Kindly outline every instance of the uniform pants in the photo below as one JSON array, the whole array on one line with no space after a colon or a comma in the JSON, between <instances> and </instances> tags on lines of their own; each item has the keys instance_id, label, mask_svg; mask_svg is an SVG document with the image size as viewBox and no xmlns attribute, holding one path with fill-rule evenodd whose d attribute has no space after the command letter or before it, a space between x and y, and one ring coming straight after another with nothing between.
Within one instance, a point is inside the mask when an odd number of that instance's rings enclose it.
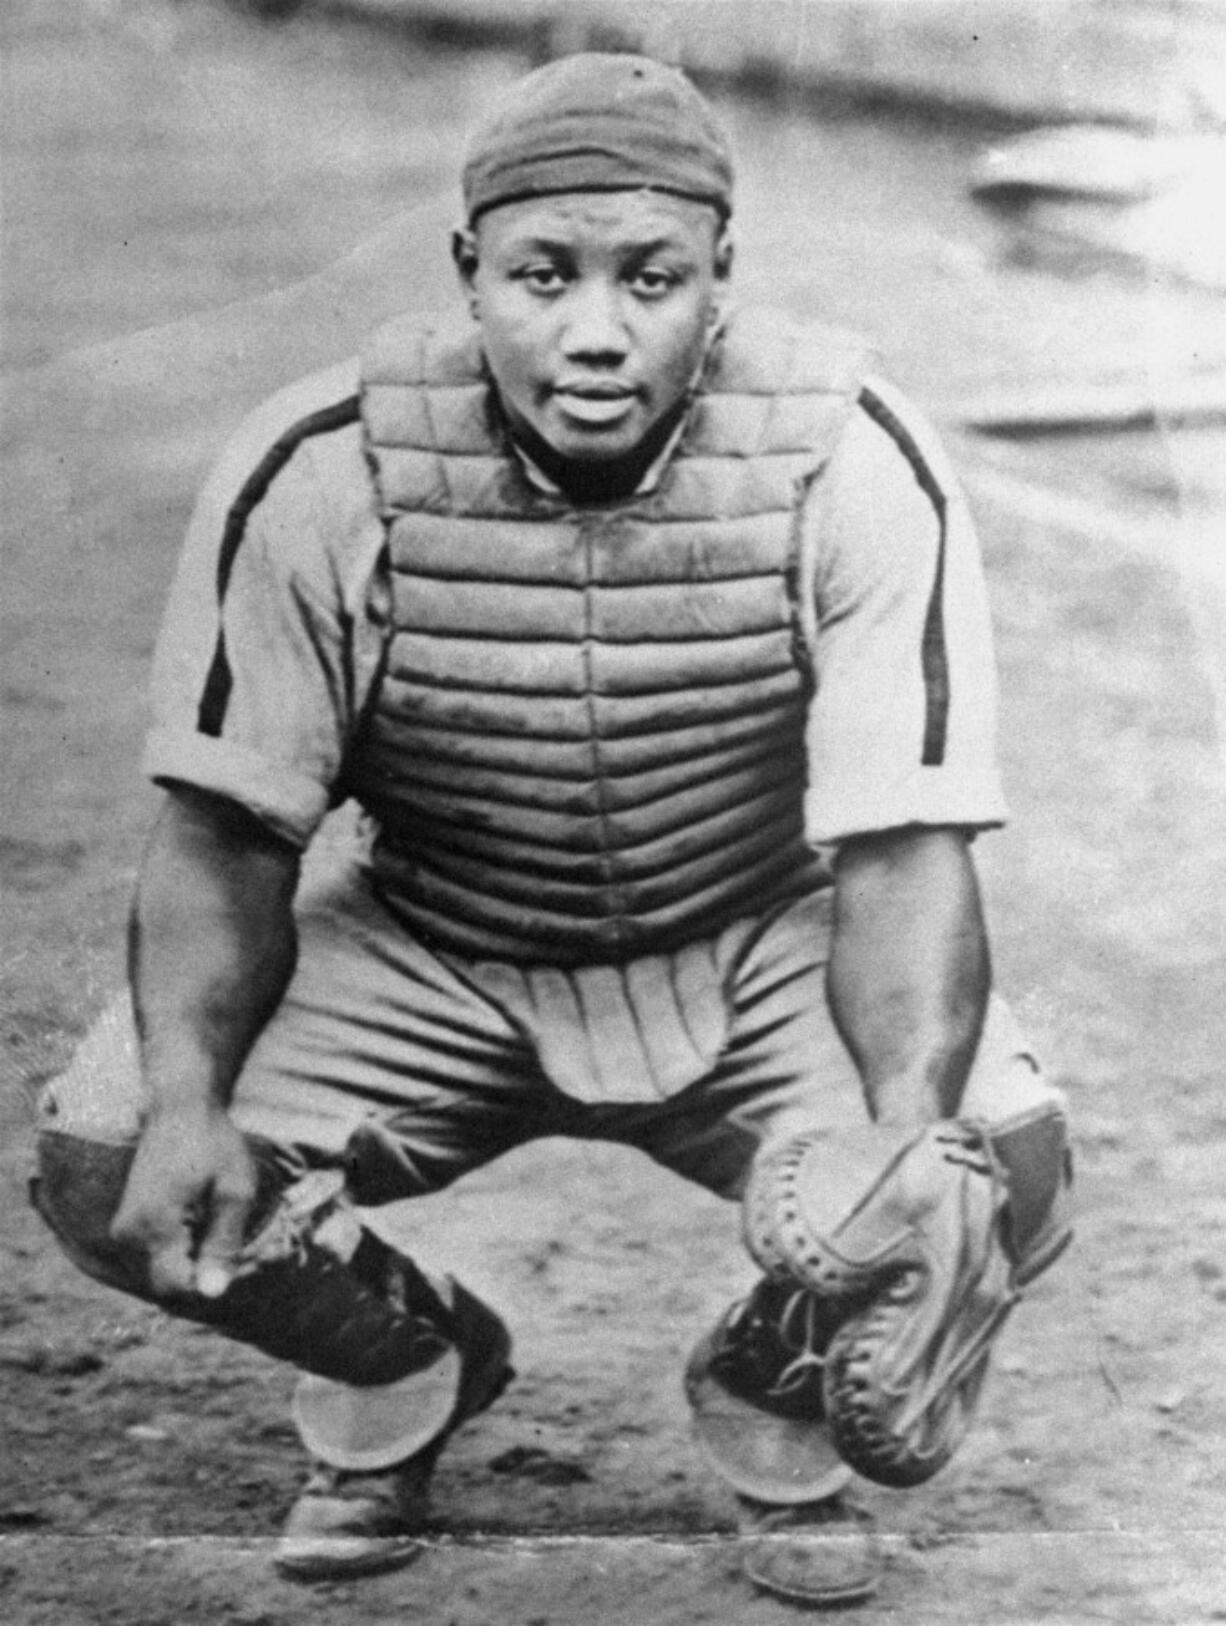
<instances>
[{"instance_id":1,"label":"uniform pants","mask_svg":"<svg viewBox=\"0 0 1226 1626\"><path fill-rule=\"evenodd\" d=\"M831 918L829 891L794 899L671 955L573 972L461 960L418 943L372 892L361 869L345 861L304 887L299 906L300 952L291 987L247 1059L233 1098L232 1117L258 1148L274 1203L329 1172L357 1210L433 1192L532 1138L562 1135L635 1146L662 1166L730 1200L740 1198L758 1146L811 1128L862 1125L866 1115L861 1085L830 1015L824 987ZM139 1291L130 1271L108 1248L106 1233L145 1110L127 996L108 1007L67 1070L44 1091L39 1118L45 1169L57 1168L55 1193L46 1177L40 1205L72 1256L103 1279ZM1054 1096L1002 1000L993 996L962 1111L991 1123L1042 1104ZM332 1380L352 1375L343 1352L322 1357L247 1338ZM209 1317L236 1338L248 1335L216 1314Z\"/></svg>"}]
</instances>

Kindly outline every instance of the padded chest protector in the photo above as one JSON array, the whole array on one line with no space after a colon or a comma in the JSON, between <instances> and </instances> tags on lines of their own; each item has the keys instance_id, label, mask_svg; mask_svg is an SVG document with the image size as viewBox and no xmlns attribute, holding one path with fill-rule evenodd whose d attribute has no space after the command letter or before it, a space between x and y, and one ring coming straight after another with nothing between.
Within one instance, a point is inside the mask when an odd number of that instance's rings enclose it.
<instances>
[{"instance_id":1,"label":"padded chest protector","mask_svg":"<svg viewBox=\"0 0 1226 1626\"><path fill-rule=\"evenodd\" d=\"M349 782L377 823L373 878L390 905L428 939L465 953L564 964L626 959L719 927L801 882L814 864L803 837L804 715L811 682L797 596L799 500L832 451L857 391L861 356L830 336L768 317L737 320L714 349L680 444L655 491L607 506L577 507L533 488L501 439L475 328L394 326L378 336L364 374L363 416L392 566L392 629L384 678Z\"/></svg>"}]
</instances>

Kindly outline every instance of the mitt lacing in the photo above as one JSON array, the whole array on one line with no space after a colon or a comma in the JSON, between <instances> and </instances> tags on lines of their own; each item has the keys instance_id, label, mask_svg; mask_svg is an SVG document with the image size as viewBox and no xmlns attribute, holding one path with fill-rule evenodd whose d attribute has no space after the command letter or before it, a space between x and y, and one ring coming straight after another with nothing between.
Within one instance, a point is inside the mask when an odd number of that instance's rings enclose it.
<instances>
[{"instance_id":1,"label":"mitt lacing","mask_svg":"<svg viewBox=\"0 0 1226 1626\"><path fill-rule=\"evenodd\" d=\"M896 1428L909 1429L977 1366L1022 1294L1013 1285L1013 1272L1011 1268L1009 1288L965 1343L955 1358L930 1375L928 1382L897 1420ZM1008 1178L993 1145L987 1125L974 1121L962 1120L937 1137L947 1161L965 1167L991 1181L991 1210L994 1222L1008 1204Z\"/></svg>"},{"instance_id":2,"label":"mitt lacing","mask_svg":"<svg viewBox=\"0 0 1226 1626\"><path fill-rule=\"evenodd\" d=\"M1007 1182L1007 1177L992 1142L988 1126L977 1121L968 1119L954 1122L936 1134L935 1139L944 1149L943 1154L946 1161L960 1164L991 1179L994 1210L1003 1205Z\"/></svg>"}]
</instances>

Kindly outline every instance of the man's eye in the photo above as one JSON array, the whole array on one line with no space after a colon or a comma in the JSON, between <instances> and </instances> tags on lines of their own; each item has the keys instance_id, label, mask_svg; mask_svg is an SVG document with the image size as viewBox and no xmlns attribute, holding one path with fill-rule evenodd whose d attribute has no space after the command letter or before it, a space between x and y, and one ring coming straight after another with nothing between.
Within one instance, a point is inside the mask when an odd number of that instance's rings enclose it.
<instances>
[{"instance_id":1,"label":"man's eye","mask_svg":"<svg viewBox=\"0 0 1226 1626\"><path fill-rule=\"evenodd\" d=\"M533 265L525 268L518 273L519 279L535 292L548 293L559 291L565 284L565 279L559 267L549 265Z\"/></svg>"},{"instance_id":2,"label":"man's eye","mask_svg":"<svg viewBox=\"0 0 1226 1626\"><path fill-rule=\"evenodd\" d=\"M665 294L675 287L678 280L673 273L656 268L643 268L637 272L631 280L632 289L640 295L650 298L657 298Z\"/></svg>"}]
</instances>

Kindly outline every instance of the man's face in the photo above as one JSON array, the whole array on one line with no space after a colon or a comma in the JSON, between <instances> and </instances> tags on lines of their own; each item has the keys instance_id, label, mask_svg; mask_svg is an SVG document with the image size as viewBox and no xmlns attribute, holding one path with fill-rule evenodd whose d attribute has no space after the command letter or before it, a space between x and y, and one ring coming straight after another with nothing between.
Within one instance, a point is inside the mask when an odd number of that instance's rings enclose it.
<instances>
[{"instance_id":1,"label":"man's face","mask_svg":"<svg viewBox=\"0 0 1226 1626\"><path fill-rule=\"evenodd\" d=\"M717 314L717 298L730 268L731 250L714 208L695 201L644 191L570 194L500 205L480 217L474 231L456 233L454 256L481 328L487 358L511 423L529 426L563 457L604 462L631 452L692 384Z\"/></svg>"}]
</instances>

